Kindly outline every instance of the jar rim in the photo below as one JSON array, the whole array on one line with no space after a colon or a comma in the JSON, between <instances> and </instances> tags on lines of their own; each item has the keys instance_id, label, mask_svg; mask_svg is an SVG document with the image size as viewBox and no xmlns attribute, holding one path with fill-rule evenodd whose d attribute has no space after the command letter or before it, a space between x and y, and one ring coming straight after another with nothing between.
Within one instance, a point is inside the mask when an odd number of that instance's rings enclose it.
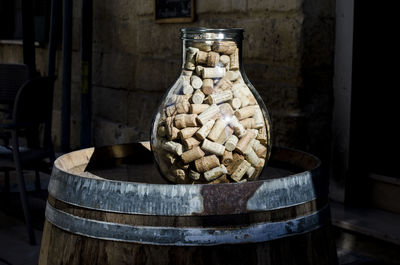
<instances>
[{"instance_id":1,"label":"jar rim","mask_svg":"<svg viewBox=\"0 0 400 265\"><path fill-rule=\"evenodd\" d=\"M244 29L242 28L213 28L199 27L196 27L192 28L182 28L181 31L181 38L184 39L189 39L210 40L233 39L237 38L242 39L243 39L243 35Z\"/></svg>"}]
</instances>

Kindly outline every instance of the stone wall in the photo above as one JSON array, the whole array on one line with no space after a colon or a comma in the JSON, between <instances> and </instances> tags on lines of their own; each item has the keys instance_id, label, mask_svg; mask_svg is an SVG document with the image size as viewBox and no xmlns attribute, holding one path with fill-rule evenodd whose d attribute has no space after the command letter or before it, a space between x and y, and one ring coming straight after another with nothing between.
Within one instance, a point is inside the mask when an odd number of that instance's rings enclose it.
<instances>
[{"instance_id":1,"label":"stone wall","mask_svg":"<svg viewBox=\"0 0 400 265\"><path fill-rule=\"evenodd\" d=\"M93 144L97 146L148 139L152 116L164 93L179 73L181 56L181 43L179 29L183 27L241 27L245 29L245 38L243 48L243 61L247 75L262 96L271 114L273 125L274 144L294 147L313 152L324 157L328 153L331 117L334 22L334 0L219 0L196 0L196 22L188 24L158 24L153 21L153 0L94 1L93 56ZM79 144L80 80L80 11L81 1L74 1L74 24L72 90L72 147L77 149ZM54 138L56 145L60 143L61 76L56 85L54 119ZM0 44L0 61L22 62L21 47ZM37 64L40 72L45 73L47 68L47 48L37 48ZM58 53L58 73L61 75L61 53Z\"/></svg>"}]
</instances>

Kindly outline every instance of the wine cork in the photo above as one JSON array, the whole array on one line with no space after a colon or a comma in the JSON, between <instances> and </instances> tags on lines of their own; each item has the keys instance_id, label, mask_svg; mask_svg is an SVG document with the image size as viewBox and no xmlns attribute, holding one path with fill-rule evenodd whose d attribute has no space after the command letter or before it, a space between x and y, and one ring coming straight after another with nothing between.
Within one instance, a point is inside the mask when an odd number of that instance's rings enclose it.
<instances>
[{"instance_id":1,"label":"wine cork","mask_svg":"<svg viewBox=\"0 0 400 265\"><path fill-rule=\"evenodd\" d=\"M266 127L263 126L263 127L258 130L258 134L256 138L258 140L262 143L265 144L267 143L267 136Z\"/></svg>"},{"instance_id":2,"label":"wine cork","mask_svg":"<svg viewBox=\"0 0 400 265\"><path fill-rule=\"evenodd\" d=\"M215 142L221 144L225 144L226 141L233 133L234 132L232 128L228 126L226 126L222 132L219 137Z\"/></svg>"},{"instance_id":3,"label":"wine cork","mask_svg":"<svg viewBox=\"0 0 400 265\"><path fill-rule=\"evenodd\" d=\"M186 50L186 59L192 59L196 54L199 50L198 48L192 47L188 47Z\"/></svg>"},{"instance_id":4,"label":"wine cork","mask_svg":"<svg viewBox=\"0 0 400 265\"><path fill-rule=\"evenodd\" d=\"M243 96L241 99L241 108L243 108L249 105L250 103L249 98L247 96Z\"/></svg>"},{"instance_id":5,"label":"wine cork","mask_svg":"<svg viewBox=\"0 0 400 265\"><path fill-rule=\"evenodd\" d=\"M199 114L206 110L209 106L208 104L191 104L189 108L189 112L193 114Z\"/></svg>"},{"instance_id":6,"label":"wine cork","mask_svg":"<svg viewBox=\"0 0 400 265\"><path fill-rule=\"evenodd\" d=\"M174 120L175 126L179 129L185 128L188 127L194 127L198 124L196 122L197 114L179 114L175 116Z\"/></svg>"},{"instance_id":7,"label":"wine cork","mask_svg":"<svg viewBox=\"0 0 400 265\"><path fill-rule=\"evenodd\" d=\"M233 52L230 56L230 69L233 70L238 70L239 68L239 49L235 49L234 54Z\"/></svg>"},{"instance_id":8,"label":"wine cork","mask_svg":"<svg viewBox=\"0 0 400 265\"><path fill-rule=\"evenodd\" d=\"M200 51L198 52L197 52L195 60L197 64L206 64L207 62L208 52Z\"/></svg>"},{"instance_id":9,"label":"wine cork","mask_svg":"<svg viewBox=\"0 0 400 265\"><path fill-rule=\"evenodd\" d=\"M206 139L205 138L201 146L202 149L209 153L217 155L222 156L225 150L225 146L221 145L222 144L215 143Z\"/></svg>"},{"instance_id":10,"label":"wine cork","mask_svg":"<svg viewBox=\"0 0 400 265\"><path fill-rule=\"evenodd\" d=\"M254 128L257 128L258 129L263 127L264 125L264 120L262 112L259 106L258 106L256 107L255 108L255 112L253 116L254 120L255 120L255 124Z\"/></svg>"},{"instance_id":11,"label":"wine cork","mask_svg":"<svg viewBox=\"0 0 400 265\"><path fill-rule=\"evenodd\" d=\"M198 65L195 67L195 71L198 76L202 76L203 68L205 67Z\"/></svg>"},{"instance_id":12,"label":"wine cork","mask_svg":"<svg viewBox=\"0 0 400 265\"><path fill-rule=\"evenodd\" d=\"M235 151L240 152L238 153L243 154L247 148L251 140L255 138L256 136L254 132L255 131L247 130L246 134L241 138L240 139L237 144L235 148Z\"/></svg>"},{"instance_id":13,"label":"wine cork","mask_svg":"<svg viewBox=\"0 0 400 265\"><path fill-rule=\"evenodd\" d=\"M170 172L170 167L167 165L163 163L160 163L159 165L161 172L165 172L164 176L168 179L166 180L168 180L173 183L174 183L178 182L176 181L176 177L171 173L173 172Z\"/></svg>"},{"instance_id":14,"label":"wine cork","mask_svg":"<svg viewBox=\"0 0 400 265\"><path fill-rule=\"evenodd\" d=\"M183 152L183 146L180 144L176 142L170 141L166 141L168 142L163 142L161 143L161 147L165 150L171 152L180 156Z\"/></svg>"},{"instance_id":15,"label":"wine cork","mask_svg":"<svg viewBox=\"0 0 400 265\"><path fill-rule=\"evenodd\" d=\"M257 105L257 101L253 95L249 95L251 96L247 96L247 97L249 101L249 105Z\"/></svg>"},{"instance_id":16,"label":"wine cork","mask_svg":"<svg viewBox=\"0 0 400 265\"><path fill-rule=\"evenodd\" d=\"M255 168L252 166L250 166L247 170L245 174L245 177L249 179L250 180L252 180L253 175L255 171Z\"/></svg>"},{"instance_id":17,"label":"wine cork","mask_svg":"<svg viewBox=\"0 0 400 265\"><path fill-rule=\"evenodd\" d=\"M204 157L205 154L202 149L198 146L191 149L189 150L183 153L182 152L181 158L184 163L187 164L193 161L201 158Z\"/></svg>"},{"instance_id":18,"label":"wine cork","mask_svg":"<svg viewBox=\"0 0 400 265\"><path fill-rule=\"evenodd\" d=\"M250 129L255 128L255 119L253 118L247 118L239 121L245 129Z\"/></svg>"},{"instance_id":19,"label":"wine cork","mask_svg":"<svg viewBox=\"0 0 400 265\"><path fill-rule=\"evenodd\" d=\"M246 133L246 129L242 126L236 116L232 116L230 120L229 121L229 125L234 129L235 133L239 138L243 137Z\"/></svg>"},{"instance_id":20,"label":"wine cork","mask_svg":"<svg viewBox=\"0 0 400 265\"><path fill-rule=\"evenodd\" d=\"M218 106L221 114L224 117L230 117L235 114L234 113L234 112L230 104L228 103L224 103Z\"/></svg>"},{"instance_id":21,"label":"wine cork","mask_svg":"<svg viewBox=\"0 0 400 265\"><path fill-rule=\"evenodd\" d=\"M220 165L219 159L214 155L209 155L211 156L206 156L199 159L195 160L195 167L198 172L202 173L207 171Z\"/></svg>"},{"instance_id":22,"label":"wine cork","mask_svg":"<svg viewBox=\"0 0 400 265\"><path fill-rule=\"evenodd\" d=\"M183 70L182 73L183 76L188 77L192 76L193 72L194 71L188 70Z\"/></svg>"},{"instance_id":23,"label":"wine cork","mask_svg":"<svg viewBox=\"0 0 400 265\"><path fill-rule=\"evenodd\" d=\"M267 147L262 144L261 144L259 140L255 139L255 140L252 146L253 150L254 150L258 157L262 158L266 159Z\"/></svg>"},{"instance_id":24,"label":"wine cork","mask_svg":"<svg viewBox=\"0 0 400 265\"><path fill-rule=\"evenodd\" d=\"M216 85L214 89L216 91L227 90L232 88L233 84L228 79L224 77L225 78L220 79Z\"/></svg>"},{"instance_id":25,"label":"wine cork","mask_svg":"<svg viewBox=\"0 0 400 265\"><path fill-rule=\"evenodd\" d=\"M201 124L199 125L204 125L207 121L214 117L219 111L219 109L216 104L212 104L212 105L200 114L197 117L197 121Z\"/></svg>"},{"instance_id":26,"label":"wine cork","mask_svg":"<svg viewBox=\"0 0 400 265\"><path fill-rule=\"evenodd\" d=\"M192 45L193 47L197 48L201 51L205 51L206 52L211 51L211 47L213 43L213 41L208 41L204 42L193 42Z\"/></svg>"},{"instance_id":27,"label":"wine cork","mask_svg":"<svg viewBox=\"0 0 400 265\"><path fill-rule=\"evenodd\" d=\"M233 98L233 96L232 92L228 90L229 91L225 91L214 93L208 96L208 103L211 104L217 104L228 101Z\"/></svg>"},{"instance_id":28,"label":"wine cork","mask_svg":"<svg viewBox=\"0 0 400 265\"><path fill-rule=\"evenodd\" d=\"M220 166L214 168L208 171L204 172L204 177L207 181L211 181L216 179L227 173L226 167L224 165L220 165Z\"/></svg>"},{"instance_id":29,"label":"wine cork","mask_svg":"<svg viewBox=\"0 0 400 265\"><path fill-rule=\"evenodd\" d=\"M250 163L245 160L243 160L238 166L234 172L232 173L231 177L233 180L237 182L241 180L244 175L247 171L250 166Z\"/></svg>"},{"instance_id":30,"label":"wine cork","mask_svg":"<svg viewBox=\"0 0 400 265\"><path fill-rule=\"evenodd\" d=\"M169 117L173 116L177 114L176 107L176 105L172 105L167 107L166 106L165 111L166 115Z\"/></svg>"},{"instance_id":31,"label":"wine cork","mask_svg":"<svg viewBox=\"0 0 400 265\"><path fill-rule=\"evenodd\" d=\"M248 97L252 96L252 93L247 85L243 83L242 83L238 86L239 90L243 93L242 94Z\"/></svg>"},{"instance_id":32,"label":"wine cork","mask_svg":"<svg viewBox=\"0 0 400 265\"><path fill-rule=\"evenodd\" d=\"M192 137L188 137L190 138L182 139L182 142L183 146L187 149L192 149L192 148L200 145L200 140L199 142L196 138Z\"/></svg>"},{"instance_id":33,"label":"wine cork","mask_svg":"<svg viewBox=\"0 0 400 265\"><path fill-rule=\"evenodd\" d=\"M166 130L165 126L159 126L157 129L157 135L160 137L165 137L166 135Z\"/></svg>"},{"instance_id":34,"label":"wine cork","mask_svg":"<svg viewBox=\"0 0 400 265\"><path fill-rule=\"evenodd\" d=\"M231 135L227 140L225 144L225 146L226 150L231 151L232 151L236 148L236 144L237 144L239 140L237 136L233 135Z\"/></svg>"},{"instance_id":35,"label":"wine cork","mask_svg":"<svg viewBox=\"0 0 400 265\"><path fill-rule=\"evenodd\" d=\"M240 74L239 73L238 71L228 71L227 73L226 71L225 78L226 78L231 81L234 81L238 79Z\"/></svg>"},{"instance_id":36,"label":"wine cork","mask_svg":"<svg viewBox=\"0 0 400 265\"><path fill-rule=\"evenodd\" d=\"M191 86L195 89L200 89L202 87L203 83L202 79L199 77L195 75L192 75L190 81L191 79Z\"/></svg>"},{"instance_id":37,"label":"wine cork","mask_svg":"<svg viewBox=\"0 0 400 265\"><path fill-rule=\"evenodd\" d=\"M214 81L211 79L204 79L203 82L202 91L205 95L209 95L213 93L214 91Z\"/></svg>"},{"instance_id":38,"label":"wine cork","mask_svg":"<svg viewBox=\"0 0 400 265\"><path fill-rule=\"evenodd\" d=\"M166 120L166 125L165 123L166 129L166 135L168 140L173 140L179 137L178 136L179 129L173 126L173 122L174 118L172 117L167 117Z\"/></svg>"},{"instance_id":39,"label":"wine cork","mask_svg":"<svg viewBox=\"0 0 400 265\"><path fill-rule=\"evenodd\" d=\"M207 66L212 67L216 67L220 57L219 53L210 51L208 54L207 59L207 63L206 61Z\"/></svg>"},{"instance_id":40,"label":"wine cork","mask_svg":"<svg viewBox=\"0 0 400 265\"><path fill-rule=\"evenodd\" d=\"M213 68L204 67L203 72L203 76L202 74L203 79L216 78L222 78L225 74L226 70L225 68L221 68L217 67Z\"/></svg>"},{"instance_id":41,"label":"wine cork","mask_svg":"<svg viewBox=\"0 0 400 265\"><path fill-rule=\"evenodd\" d=\"M182 101L176 104L176 113L180 114L184 114L189 112L189 110L190 104L188 100L183 100L185 101Z\"/></svg>"},{"instance_id":42,"label":"wine cork","mask_svg":"<svg viewBox=\"0 0 400 265\"><path fill-rule=\"evenodd\" d=\"M167 105L180 103L181 102L187 101L190 97L190 95L178 95L174 94L174 96L173 94L169 100L168 99Z\"/></svg>"},{"instance_id":43,"label":"wine cork","mask_svg":"<svg viewBox=\"0 0 400 265\"><path fill-rule=\"evenodd\" d=\"M178 183L185 183L186 178L186 174L184 170L182 169L174 169L172 170L172 174L175 178L175 181Z\"/></svg>"},{"instance_id":44,"label":"wine cork","mask_svg":"<svg viewBox=\"0 0 400 265\"><path fill-rule=\"evenodd\" d=\"M174 154L167 152L166 151L165 155L162 156L166 162L167 161L170 165L172 165L176 162L177 158Z\"/></svg>"},{"instance_id":45,"label":"wine cork","mask_svg":"<svg viewBox=\"0 0 400 265\"><path fill-rule=\"evenodd\" d=\"M215 114L212 119L216 120L220 118L222 118L222 116L220 112L219 112Z\"/></svg>"},{"instance_id":46,"label":"wine cork","mask_svg":"<svg viewBox=\"0 0 400 265\"><path fill-rule=\"evenodd\" d=\"M242 162L244 160L244 156L241 155L237 153L233 153L233 159L232 163L227 166L227 171L229 175L232 175L234 172Z\"/></svg>"},{"instance_id":47,"label":"wine cork","mask_svg":"<svg viewBox=\"0 0 400 265\"><path fill-rule=\"evenodd\" d=\"M205 97L204 93L200 90L199 89L195 91L192 97L192 102L196 104L200 104L203 103Z\"/></svg>"},{"instance_id":48,"label":"wine cork","mask_svg":"<svg viewBox=\"0 0 400 265\"><path fill-rule=\"evenodd\" d=\"M210 182L209 183L209 184L213 184L226 183L230 183L229 179L227 178L225 174L221 176L214 180Z\"/></svg>"},{"instance_id":49,"label":"wine cork","mask_svg":"<svg viewBox=\"0 0 400 265\"><path fill-rule=\"evenodd\" d=\"M227 55L221 55L219 59L219 63L226 68L228 69L226 70L230 69L230 57Z\"/></svg>"},{"instance_id":50,"label":"wine cork","mask_svg":"<svg viewBox=\"0 0 400 265\"><path fill-rule=\"evenodd\" d=\"M248 105L249 104L249 100L248 98L243 92L241 88L244 84L240 84L242 83L238 84L233 84L232 89L232 90L234 97L240 99L242 108Z\"/></svg>"},{"instance_id":51,"label":"wine cork","mask_svg":"<svg viewBox=\"0 0 400 265\"><path fill-rule=\"evenodd\" d=\"M253 149L252 146L248 146L244 153L245 158L252 166L256 166L260 163L260 159L259 158Z\"/></svg>"},{"instance_id":52,"label":"wine cork","mask_svg":"<svg viewBox=\"0 0 400 265\"><path fill-rule=\"evenodd\" d=\"M207 137L211 130L214 125L215 121L216 120L210 120L202 126L196 133L196 137L200 139L200 140L204 140Z\"/></svg>"},{"instance_id":53,"label":"wine cork","mask_svg":"<svg viewBox=\"0 0 400 265\"><path fill-rule=\"evenodd\" d=\"M256 168L262 168L263 167L265 163L265 159L260 158L260 161Z\"/></svg>"},{"instance_id":54,"label":"wine cork","mask_svg":"<svg viewBox=\"0 0 400 265\"><path fill-rule=\"evenodd\" d=\"M233 162L233 156L232 152L228 151L225 151L222 157L222 165L223 163L226 167L227 166Z\"/></svg>"},{"instance_id":55,"label":"wine cork","mask_svg":"<svg viewBox=\"0 0 400 265\"><path fill-rule=\"evenodd\" d=\"M254 138L256 138L258 135L259 130L255 129L248 129L248 130L253 132L255 136ZM251 142L252 144L252 141Z\"/></svg>"},{"instance_id":56,"label":"wine cork","mask_svg":"<svg viewBox=\"0 0 400 265\"><path fill-rule=\"evenodd\" d=\"M192 94L194 90L192 86L190 84L186 84L182 89L182 93L185 95L190 95Z\"/></svg>"},{"instance_id":57,"label":"wine cork","mask_svg":"<svg viewBox=\"0 0 400 265\"><path fill-rule=\"evenodd\" d=\"M230 100L229 103L232 107L232 108L236 110L240 108L242 104L240 99L238 98L234 98Z\"/></svg>"},{"instance_id":58,"label":"wine cork","mask_svg":"<svg viewBox=\"0 0 400 265\"><path fill-rule=\"evenodd\" d=\"M190 170L188 175L189 175L190 178L194 180L199 180L201 176L201 174L193 170Z\"/></svg>"},{"instance_id":59,"label":"wine cork","mask_svg":"<svg viewBox=\"0 0 400 265\"><path fill-rule=\"evenodd\" d=\"M175 164L177 167L186 171L189 169L190 165L187 163L186 163L181 159L179 160L177 160L177 162Z\"/></svg>"},{"instance_id":60,"label":"wine cork","mask_svg":"<svg viewBox=\"0 0 400 265\"><path fill-rule=\"evenodd\" d=\"M212 46L212 50L216 52L225 54L230 55L234 53L237 48L236 43L232 41L218 41L214 42Z\"/></svg>"},{"instance_id":61,"label":"wine cork","mask_svg":"<svg viewBox=\"0 0 400 265\"><path fill-rule=\"evenodd\" d=\"M192 47L190 47L186 49L185 67L188 70L194 70L195 68L195 56L199 49Z\"/></svg>"},{"instance_id":62,"label":"wine cork","mask_svg":"<svg viewBox=\"0 0 400 265\"><path fill-rule=\"evenodd\" d=\"M223 131L226 126L226 122L221 118L218 118L215 123L207 137L209 139L215 142L219 137L220 135Z\"/></svg>"},{"instance_id":63,"label":"wine cork","mask_svg":"<svg viewBox=\"0 0 400 265\"><path fill-rule=\"evenodd\" d=\"M235 116L240 120L244 120L242 119L248 118L254 115L255 111L255 110L254 106L249 106L242 108L235 111Z\"/></svg>"},{"instance_id":64,"label":"wine cork","mask_svg":"<svg viewBox=\"0 0 400 265\"><path fill-rule=\"evenodd\" d=\"M181 139L181 140L186 139L191 137L198 131L199 127L188 127L186 128L185 128L181 130L180 130L178 134Z\"/></svg>"}]
</instances>

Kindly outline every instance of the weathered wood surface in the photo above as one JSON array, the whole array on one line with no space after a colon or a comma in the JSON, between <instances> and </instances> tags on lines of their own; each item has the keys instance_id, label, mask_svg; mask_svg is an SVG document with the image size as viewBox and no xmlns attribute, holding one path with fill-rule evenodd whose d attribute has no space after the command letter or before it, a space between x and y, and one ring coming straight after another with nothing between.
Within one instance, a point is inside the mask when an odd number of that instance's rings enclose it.
<instances>
[{"instance_id":1,"label":"weathered wood surface","mask_svg":"<svg viewBox=\"0 0 400 265\"><path fill-rule=\"evenodd\" d=\"M331 235L329 225L316 226L314 231L308 231L303 234L291 234L291 223L297 219L309 216L323 210L327 211L327 196L316 191L316 198L295 205L256 211L249 210L246 203L261 186L263 180L250 184L232 184L202 185L199 196L203 197L203 212L195 214L177 216L168 214L154 215L123 212L113 212L74 205L59 200L56 193L48 197L48 205L70 216L85 220L137 227L160 227L181 229L214 229L225 232L251 225L284 223L290 236L273 240L260 240L256 243L225 244L209 246L205 245L193 246L143 244L139 242L123 242L115 240L107 240L80 235L80 231L69 232L58 227L46 220L44 227L39 265L56 264L200 264L284 264L337 265L335 245ZM98 179L100 181L122 181L121 186L128 181L143 183L156 181L164 179L150 170L138 177L139 172L151 167L151 152L137 144L109 147L95 150L87 149L71 153L56 161L55 166L77 177ZM313 174L318 174L319 161L308 154L292 150L276 149L270 163L278 166L267 168L263 173L263 179L277 179L310 170ZM324 185L324 181L317 175L313 178L314 185ZM113 171L119 171L114 177Z\"/></svg>"},{"instance_id":2,"label":"weathered wood surface","mask_svg":"<svg viewBox=\"0 0 400 265\"><path fill-rule=\"evenodd\" d=\"M120 264L139 265L156 265L163 264L186 265L207 265L211 264L226 265L260 264L273 265L337 265L335 244L332 238L330 229L325 227L310 233L263 243L235 245L225 245L201 247L156 246L94 239L66 232L52 225L46 220L42 241L39 264L44 265L62 264L79 265L93 264L102 265Z\"/></svg>"}]
</instances>

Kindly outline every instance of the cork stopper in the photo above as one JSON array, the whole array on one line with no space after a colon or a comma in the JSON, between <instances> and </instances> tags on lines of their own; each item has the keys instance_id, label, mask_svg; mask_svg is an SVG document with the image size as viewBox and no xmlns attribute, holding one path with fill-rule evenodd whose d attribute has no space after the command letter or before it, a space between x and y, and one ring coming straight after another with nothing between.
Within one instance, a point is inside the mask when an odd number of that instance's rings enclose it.
<instances>
[{"instance_id":1,"label":"cork stopper","mask_svg":"<svg viewBox=\"0 0 400 265\"><path fill-rule=\"evenodd\" d=\"M195 160L195 167L198 172L203 173L212 169L220 165L219 159L218 159L216 155L212 155L208 156L205 156L199 159Z\"/></svg>"}]
</instances>

